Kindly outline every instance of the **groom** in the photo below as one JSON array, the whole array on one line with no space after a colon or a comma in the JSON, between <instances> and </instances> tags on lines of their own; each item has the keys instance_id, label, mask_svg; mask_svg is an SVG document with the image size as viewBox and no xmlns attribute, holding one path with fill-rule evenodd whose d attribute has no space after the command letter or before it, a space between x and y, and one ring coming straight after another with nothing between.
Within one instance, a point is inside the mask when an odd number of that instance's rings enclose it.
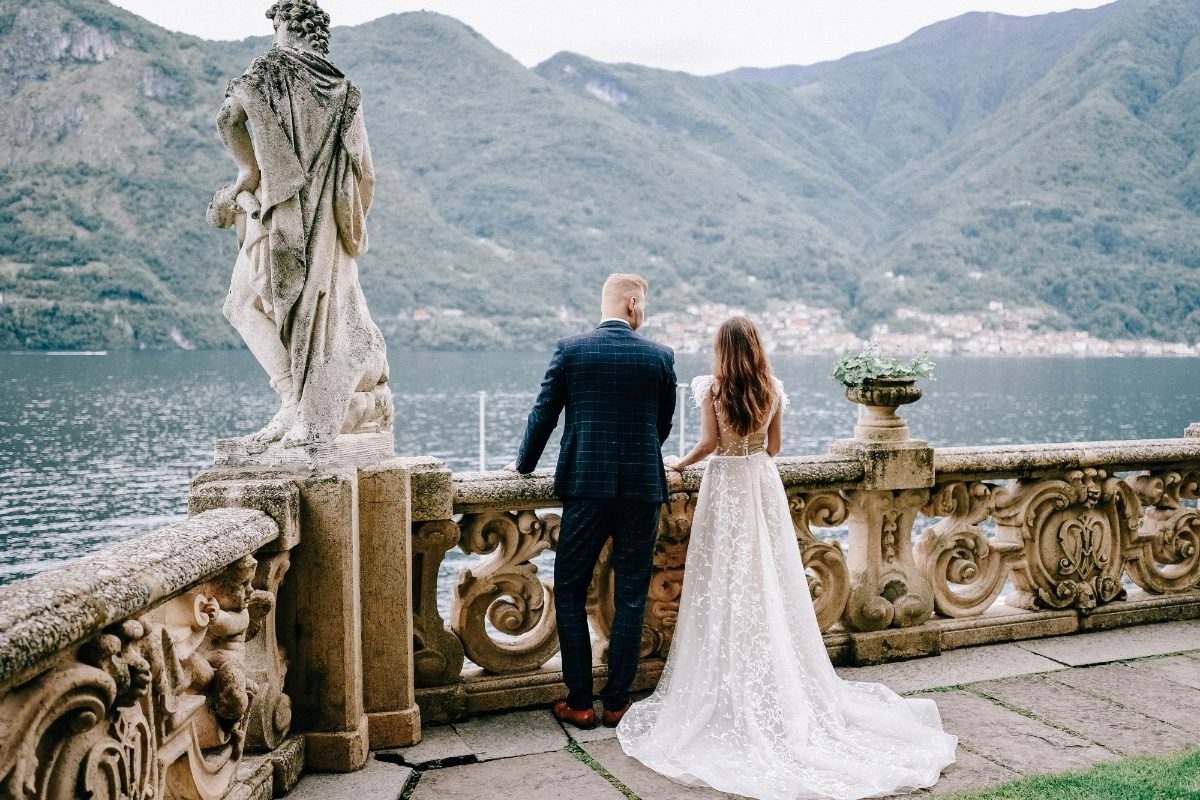
<instances>
[{"instance_id":1,"label":"groom","mask_svg":"<svg viewBox=\"0 0 1200 800\"><path fill-rule=\"evenodd\" d=\"M553 703L553 716L581 728L594 728L592 657L586 607L588 589L599 554L610 536L615 583L615 610L608 652L609 679L601 693L604 725L614 728L630 705L629 690L637 669L660 507L669 498L660 449L671 429L677 392L673 350L634 333L645 318L646 281L635 274L613 274L605 282L602 295L602 321L596 329L559 340L531 413L517 459L509 468L526 475L533 471L564 407L566 420L555 477L555 493L564 503L554 568L555 602L564 680L569 696Z\"/></svg>"}]
</instances>

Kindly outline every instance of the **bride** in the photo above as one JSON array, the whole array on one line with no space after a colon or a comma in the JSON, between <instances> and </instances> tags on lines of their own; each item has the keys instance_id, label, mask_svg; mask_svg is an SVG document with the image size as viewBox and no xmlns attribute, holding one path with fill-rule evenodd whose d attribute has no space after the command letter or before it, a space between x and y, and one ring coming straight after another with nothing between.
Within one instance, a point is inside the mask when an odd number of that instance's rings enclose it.
<instances>
[{"instance_id":1,"label":"bride","mask_svg":"<svg viewBox=\"0 0 1200 800\"><path fill-rule=\"evenodd\" d=\"M656 691L627 712L616 732L624 752L675 781L766 800L873 797L931 786L954 760L957 738L943 732L936 704L928 699L904 699L882 685L841 680L829 662L814 611L782 481L771 457L780 450L782 409L788 404L781 382L773 378L755 326L742 316L723 322L715 339L714 375L695 378L691 386L702 415L700 441L684 459L667 459L668 468L678 470L709 456L695 510L678 619L669 656Z\"/></svg>"}]
</instances>

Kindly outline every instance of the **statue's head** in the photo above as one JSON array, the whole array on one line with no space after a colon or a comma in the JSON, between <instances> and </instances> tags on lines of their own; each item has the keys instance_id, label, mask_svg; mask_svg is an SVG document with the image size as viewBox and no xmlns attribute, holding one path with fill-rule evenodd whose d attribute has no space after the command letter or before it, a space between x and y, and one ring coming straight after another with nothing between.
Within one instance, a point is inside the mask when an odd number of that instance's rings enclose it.
<instances>
[{"instance_id":1,"label":"statue's head","mask_svg":"<svg viewBox=\"0 0 1200 800\"><path fill-rule=\"evenodd\" d=\"M274 22L276 30L275 43L311 51L324 55L329 53L330 27L330 19L327 13L321 9L316 0L278 0L266 11L266 17Z\"/></svg>"}]
</instances>

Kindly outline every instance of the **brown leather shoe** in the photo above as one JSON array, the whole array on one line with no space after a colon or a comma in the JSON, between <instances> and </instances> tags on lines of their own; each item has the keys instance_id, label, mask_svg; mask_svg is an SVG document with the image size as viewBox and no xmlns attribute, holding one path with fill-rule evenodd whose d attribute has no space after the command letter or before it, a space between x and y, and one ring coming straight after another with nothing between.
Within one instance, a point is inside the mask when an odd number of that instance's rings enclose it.
<instances>
[{"instance_id":1,"label":"brown leather shoe","mask_svg":"<svg viewBox=\"0 0 1200 800\"><path fill-rule=\"evenodd\" d=\"M577 710L570 708L565 698L554 701L552 705L552 715L560 722L567 723L584 730L595 729L597 721L594 709Z\"/></svg>"},{"instance_id":2,"label":"brown leather shoe","mask_svg":"<svg viewBox=\"0 0 1200 800\"><path fill-rule=\"evenodd\" d=\"M603 726L611 728L616 727L620 722L623 717L632 705L631 699L620 709L613 711L605 709L602 715Z\"/></svg>"}]
</instances>

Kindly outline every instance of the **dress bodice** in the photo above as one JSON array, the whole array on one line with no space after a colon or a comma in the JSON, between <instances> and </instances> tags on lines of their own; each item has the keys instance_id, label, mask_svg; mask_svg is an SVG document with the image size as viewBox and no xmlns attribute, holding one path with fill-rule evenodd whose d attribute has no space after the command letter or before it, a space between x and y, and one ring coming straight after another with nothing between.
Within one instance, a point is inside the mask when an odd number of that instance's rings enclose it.
<instances>
[{"instance_id":1,"label":"dress bodice","mask_svg":"<svg viewBox=\"0 0 1200 800\"><path fill-rule=\"evenodd\" d=\"M714 409L718 425L718 443L713 455L722 456L748 456L765 451L769 424L771 420L787 402L787 398L783 391L782 382L772 377L774 392L771 410L762 428L745 436L738 436L728 424L720 403L714 403ZM695 406L699 408L709 395L714 381L712 375L703 375L693 380L692 385Z\"/></svg>"}]
</instances>

